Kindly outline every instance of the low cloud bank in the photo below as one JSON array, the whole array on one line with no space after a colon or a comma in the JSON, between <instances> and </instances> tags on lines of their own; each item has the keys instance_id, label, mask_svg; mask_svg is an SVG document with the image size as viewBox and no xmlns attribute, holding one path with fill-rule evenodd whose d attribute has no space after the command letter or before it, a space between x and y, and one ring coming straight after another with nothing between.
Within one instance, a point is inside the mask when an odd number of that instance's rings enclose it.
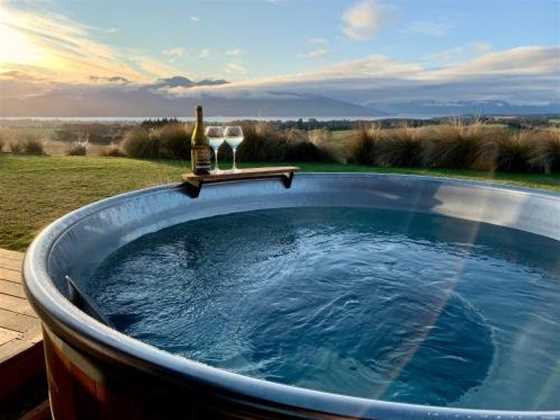
<instances>
[{"instance_id":1,"label":"low cloud bank","mask_svg":"<svg viewBox=\"0 0 560 420\"><path fill-rule=\"evenodd\" d=\"M378 55L325 67L313 72L229 83L224 80L208 80L196 81L180 76L159 79L151 83L135 83L120 75L106 76L91 75L90 83L65 83L49 81L26 73L24 69L0 73L0 88L3 98L0 114L4 116L27 115L40 115L45 112L57 112L64 116L71 110L76 113L76 103L81 100L89 103L81 109L90 114L110 116L116 110L122 115L127 115L127 109L146 115L150 113L183 115L190 110L181 108L198 101L225 102L219 112L227 112L227 105L238 108L231 112L274 112L274 102L287 106L288 101L307 101L311 111L329 103L333 112L343 109L344 103L356 113L372 105L425 101L448 103L460 101L505 101L511 104L522 105L560 103L560 47L543 47L530 46L488 53L467 62L452 66L428 68L415 63L402 62ZM293 106L301 112L306 109Z\"/></svg>"}]
</instances>

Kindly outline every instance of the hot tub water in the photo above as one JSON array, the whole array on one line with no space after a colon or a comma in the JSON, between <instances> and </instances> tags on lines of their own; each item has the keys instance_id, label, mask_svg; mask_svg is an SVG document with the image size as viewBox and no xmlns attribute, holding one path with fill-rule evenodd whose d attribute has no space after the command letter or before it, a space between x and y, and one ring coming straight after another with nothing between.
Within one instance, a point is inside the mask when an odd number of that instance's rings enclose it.
<instances>
[{"instance_id":1,"label":"hot tub water","mask_svg":"<svg viewBox=\"0 0 560 420\"><path fill-rule=\"evenodd\" d=\"M185 357L246 375L297 386L361 397L422 404L499 409L557 409L560 392L560 271L558 242L519 231L439 216L385 210L338 208L302 208L255 211L197 220L147 235L125 246L108 257L83 287L122 332L158 347Z\"/></svg>"}]
</instances>

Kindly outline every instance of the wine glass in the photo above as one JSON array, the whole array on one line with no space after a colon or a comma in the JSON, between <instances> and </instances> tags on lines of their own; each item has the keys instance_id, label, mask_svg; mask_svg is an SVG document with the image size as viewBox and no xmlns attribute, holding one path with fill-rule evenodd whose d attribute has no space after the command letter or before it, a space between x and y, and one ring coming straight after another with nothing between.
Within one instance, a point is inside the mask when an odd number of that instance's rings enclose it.
<instances>
[{"instance_id":1,"label":"wine glass","mask_svg":"<svg viewBox=\"0 0 560 420\"><path fill-rule=\"evenodd\" d=\"M224 134L226 143L232 148L233 154L233 164L232 169L234 172L238 170L236 163L236 151L239 145L243 142L244 138L243 130L241 126L226 126Z\"/></svg>"},{"instance_id":2,"label":"wine glass","mask_svg":"<svg viewBox=\"0 0 560 420\"><path fill-rule=\"evenodd\" d=\"M218 164L218 152L220 147L224 141L224 131L223 127L217 126L208 126L205 131L206 136L208 139L210 147L213 149L215 159L214 172L219 174L220 170Z\"/></svg>"}]
</instances>

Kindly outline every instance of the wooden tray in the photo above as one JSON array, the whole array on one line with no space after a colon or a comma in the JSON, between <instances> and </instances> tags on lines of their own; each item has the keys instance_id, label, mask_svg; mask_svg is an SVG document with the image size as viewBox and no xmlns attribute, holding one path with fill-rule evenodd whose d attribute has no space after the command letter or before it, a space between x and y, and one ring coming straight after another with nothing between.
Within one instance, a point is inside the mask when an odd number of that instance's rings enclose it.
<instances>
[{"instance_id":1,"label":"wooden tray","mask_svg":"<svg viewBox=\"0 0 560 420\"><path fill-rule=\"evenodd\" d=\"M294 173L298 171L298 167L289 166L285 167L272 167L254 168L222 171L206 175L196 175L191 172L181 175L184 183L185 190L190 197L194 198L198 197L203 184L218 183L233 181L255 179L279 178L286 188L290 188L293 180Z\"/></svg>"}]
</instances>

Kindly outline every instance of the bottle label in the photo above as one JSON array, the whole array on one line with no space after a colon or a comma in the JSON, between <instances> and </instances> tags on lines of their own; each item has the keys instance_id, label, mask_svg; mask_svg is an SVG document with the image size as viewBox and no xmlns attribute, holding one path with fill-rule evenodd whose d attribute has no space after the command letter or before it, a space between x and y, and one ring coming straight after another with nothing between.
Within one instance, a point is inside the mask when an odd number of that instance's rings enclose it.
<instances>
[{"instance_id":1,"label":"bottle label","mask_svg":"<svg viewBox=\"0 0 560 420\"><path fill-rule=\"evenodd\" d=\"M193 169L195 173L198 170L209 170L211 167L211 159L210 152L209 148L204 147L200 148L193 148Z\"/></svg>"}]
</instances>

